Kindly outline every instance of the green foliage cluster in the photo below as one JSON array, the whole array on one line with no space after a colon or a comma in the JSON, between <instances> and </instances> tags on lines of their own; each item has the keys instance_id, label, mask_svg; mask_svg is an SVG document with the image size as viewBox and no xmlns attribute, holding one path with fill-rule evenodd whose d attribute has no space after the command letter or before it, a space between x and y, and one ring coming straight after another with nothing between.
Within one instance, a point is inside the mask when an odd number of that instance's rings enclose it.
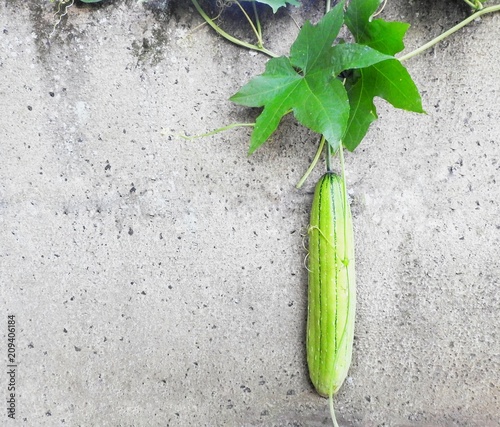
<instances>
[{"instance_id":1,"label":"green foliage cluster","mask_svg":"<svg viewBox=\"0 0 500 427\"><path fill-rule=\"evenodd\" d=\"M292 45L288 55L279 57L264 47L262 30L257 10L256 3L268 5L274 12L289 5L300 7L302 0L216 0L219 5L235 4L240 8L257 39L255 45L238 39L224 31L202 8L198 0L190 0L198 12L215 31L226 39L243 47L271 56L263 73L255 77L229 99L243 106L263 108L255 123L234 124L215 130L211 134L238 126L253 126L249 150L250 154L268 141L285 115L292 113L298 122L322 136L319 152L326 140L330 154L344 147L351 151L355 150L367 133L372 122L378 118L374 100L378 96L397 108L423 114L422 102L417 87L402 62L407 59L422 52L484 14L500 11L500 5L484 6L485 0L464 0L471 8L474 13L454 27L409 54L396 57L404 48L403 39L409 27L405 22L389 22L375 17L383 0L342 0L331 9L331 0L325 0L327 12L316 26L306 21ZM50 0L58 5L55 28L76 0ZM251 17L241 2L251 3L255 14ZM342 29L346 29L350 34L347 41L338 37ZM97 3L105 0L79 0L84 3Z\"/></svg>"},{"instance_id":2,"label":"green foliage cluster","mask_svg":"<svg viewBox=\"0 0 500 427\"><path fill-rule=\"evenodd\" d=\"M316 26L306 22L291 47L289 56L269 59L263 74L254 78L230 99L239 104L251 107L264 107L255 124L250 143L250 154L265 143L278 126L282 117L291 112L300 123L312 130L325 136L333 151L337 151L341 143L351 151L357 147L367 132L370 124L377 116L373 99L377 96L385 99L395 107L416 112L423 112L420 95L407 70L394 56L404 48L403 38L409 24L371 18L379 6L380 0L352 0L344 12L344 1L335 6ZM347 26L354 39L351 44L340 40L334 44L343 24Z\"/></svg>"}]
</instances>

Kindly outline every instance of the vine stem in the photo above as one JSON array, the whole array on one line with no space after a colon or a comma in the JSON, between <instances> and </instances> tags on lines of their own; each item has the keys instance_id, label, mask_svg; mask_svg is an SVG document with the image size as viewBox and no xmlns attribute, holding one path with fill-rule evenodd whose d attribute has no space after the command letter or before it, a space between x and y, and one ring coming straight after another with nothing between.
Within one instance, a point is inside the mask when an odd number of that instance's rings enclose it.
<instances>
[{"instance_id":1,"label":"vine stem","mask_svg":"<svg viewBox=\"0 0 500 427\"><path fill-rule=\"evenodd\" d=\"M218 34L234 44L253 50L260 52L267 55L271 57L278 57L278 55L262 46L262 47L252 44L236 38L231 35L220 28L205 12L201 7L198 0L191 0L193 4L199 13L203 18Z\"/></svg>"},{"instance_id":2,"label":"vine stem","mask_svg":"<svg viewBox=\"0 0 500 427\"><path fill-rule=\"evenodd\" d=\"M468 0L464 0L465 3L469 5L469 6L475 10L479 10L483 8L481 1L477 0L471 0L473 1Z\"/></svg>"},{"instance_id":3,"label":"vine stem","mask_svg":"<svg viewBox=\"0 0 500 427\"><path fill-rule=\"evenodd\" d=\"M322 134L321 138L320 143L313 160L306 171L302 177L296 185L296 189L300 189L311 173L315 167L320 157L324 147L326 139Z\"/></svg>"},{"instance_id":4,"label":"vine stem","mask_svg":"<svg viewBox=\"0 0 500 427\"><path fill-rule=\"evenodd\" d=\"M256 123L233 123L222 127L218 128L203 134L191 136L181 135L177 135L180 137L185 140L192 140L200 138L212 136L219 133L239 127L254 127Z\"/></svg>"},{"instance_id":5,"label":"vine stem","mask_svg":"<svg viewBox=\"0 0 500 427\"><path fill-rule=\"evenodd\" d=\"M432 47L446 38L457 31L469 24L469 23L483 15L495 12L500 11L500 4L496 5L485 7L477 11L456 25L432 40L411 52L398 58L400 61L404 61L413 57L420 54L426 50Z\"/></svg>"},{"instance_id":6,"label":"vine stem","mask_svg":"<svg viewBox=\"0 0 500 427\"><path fill-rule=\"evenodd\" d=\"M342 141L339 148L339 158L341 170L342 183L343 199L343 203L344 213L346 216L348 207L347 194L346 181L345 172L345 166L343 148ZM346 236L347 235L347 231L345 226L347 222L344 222L344 236Z\"/></svg>"},{"instance_id":7,"label":"vine stem","mask_svg":"<svg viewBox=\"0 0 500 427\"><path fill-rule=\"evenodd\" d=\"M340 159L343 186L344 200L344 210L345 208L345 186L346 188L344 171L343 144L340 140L339 150L338 148ZM329 407L331 419L334 427L339 427L335 414L333 398L333 390L331 390L329 396ZM328 173L332 171L331 161L332 153L332 148L329 142L327 142L326 165ZM331 10L331 0L326 0L326 14ZM345 330L345 325L344 330L341 340L341 345L344 336ZM324 142L325 137L322 135L322 139ZM344 228L344 239L346 235Z\"/></svg>"}]
</instances>

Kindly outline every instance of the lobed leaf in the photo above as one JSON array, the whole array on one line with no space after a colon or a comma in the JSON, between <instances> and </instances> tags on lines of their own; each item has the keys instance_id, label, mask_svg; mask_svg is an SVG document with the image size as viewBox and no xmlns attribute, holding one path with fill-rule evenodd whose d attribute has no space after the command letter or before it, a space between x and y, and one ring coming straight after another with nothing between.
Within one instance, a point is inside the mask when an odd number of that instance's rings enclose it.
<instances>
[{"instance_id":1,"label":"lobed leaf","mask_svg":"<svg viewBox=\"0 0 500 427\"><path fill-rule=\"evenodd\" d=\"M349 116L349 100L345 89L342 83L336 79L332 79L325 81L310 78L304 80L300 88L296 105L293 111L296 118L303 125L314 131L323 135L331 146L333 152L337 151L346 129Z\"/></svg>"},{"instance_id":2,"label":"lobed leaf","mask_svg":"<svg viewBox=\"0 0 500 427\"><path fill-rule=\"evenodd\" d=\"M378 118L372 95L369 86L363 78L359 78L356 83L347 90L350 107L350 113L346 131L343 138L343 144L348 150L353 151L360 143L368 131L370 124Z\"/></svg>"},{"instance_id":3,"label":"lobed leaf","mask_svg":"<svg viewBox=\"0 0 500 427\"><path fill-rule=\"evenodd\" d=\"M338 44L332 48L332 54L333 74L336 76L346 70L364 68L385 60L394 58L393 56L384 54L368 46L354 43L347 43L343 44Z\"/></svg>"},{"instance_id":4,"label":"lobed leaf","mask_svg":"<svg viewBox=\"0 0 500 427\"><path fill-rule=\"evenodd\" d=\"M256 122L251 138L249 153L253 153L258 148L270 137L280 123L282 117L291 111L299 122L314 131L323 134L329 143L334 147L339 145L346 128L349 115L349 103L346 91L341 82L333 75L334 63L332 59L332 44L338 33L343 21L343 1L325 15L317 25L305 24L299 34L290 51L290 58L282 57L269 60L264 73L254 78L230 98L233 102L250 107L264 107Z\"/></svg>"},{"instance_id":5,"label":"lobed leaf","mask_svg":"<svg viewBox=\"0 0 500 427\"><path fill-rule=\"evenodd\" d=\"M359 74L349 78L348 89L348 94L350 106L350 115L343 143L351 152L357 147L367 132L370 125L377 117L376 108L372 100L376 96L381 97L397 108L419 113L424 113L421 102L421 98L416 86L408 72L397 59L390 59L360 70Z\"/></svg>"},{"instance_id":6,"label":"lobed leaf","mask_svg":"<svg viewBox=\"0 0 500 427\"><path fill-rule=\"evenodd\" d=\"M343 1L339 4L323 17L317 25L312 25L309 21L304 24L290 50L290 58L292 65L301 69L305 75L310 71L327 68L331 67L331 53L332 45L339 32L344 20Z\"/></svg>"},{"instance_id":7,"label":"lobed leaf","mask_svg":"<svg viewBox=\"0 0 500 427\"><path fill-rule=\"evenodd\" d=\"M284 95L288 91L293 90L294 86L300 81L301 77L291 65L289 58L285 57L271 58L267 63L264 73L254 78L229 99L238 104L250 107L261 107Z\"/></svg>"},{"instance_id":8,"label":"lobed leaf","mask_svg":"<svg viewBox=\"0 0 500 427\"><path fill-rule=\"evenodd\" d=\"M353 35L357 43L364 44L369 46L383 53L390 55L394 55L404 49L403 39L410 24L398 22L387 22L381 19L372 20L372 16L376 11L382 0L352 0L350 3L345 15L345 23Z\"/></svg>"},{"instance_id":9,"label":"lobed leaf","mask_svg":"<svg viewBox=\"0 0 500 427\"><path fill-rule=\"evenodd\" d=\"M396 108L419 113L424 113L419 92L409 73L399 60L393 59L376 64L363 70L362 77L372 88L374 96L378 96L384 99L390 103Z\"/></svg>"},{"instance_id":10,"label":"lobed leaf","mask_svg":"<svg viewBox=\"0 0 500 427\"><path fill-rule=\"evenodd\" d=\"M344 14L344 0L338 4L315 25L308 22L304 24L290 50L290 56L275 58L268 61L264 73L254 78L230 98L233 102L250 107L264 107L257 119L252 133L249 154L253 152L269 139L278 126L283 116L291 112L299 122L310 129L323 135L335 151L341 140L351 152L357 147L377 116L374 97L378 96L391 103L394 107L416 112L423 112L420 95L408 72L393 55L404 48L403 39L409 24L394 22L387 22L381 19L372 20L372 16L380 5L381 0L351 0ZM332 46L344 22L355 37L356 43L342 43ZM336 77L343 73L344 84ZM288 3L278 0L275 5Z\"/></svg>"},{"instance_id":11,"label":"lobed leaf","mask_svg":"<svg viewBox=\"0 0 500 427\"><path fill-rule=\"evenodd\" d=\"M409 25L405 23L395 22L387 22L381 19L372 19L382 0L351 0L345 15L345 23L353 35L357 43L368 47L382 55L392 55L391 59L376 61L383 58L371 51L365 58L371 58L375 61L367 67L360 67L360 72L352 75L347 79L346 83L350 105L350 115L343 141L345 146L352 151L357 147L365 135L371 123L377 118L377 113L372 99L376 96L383 98L397 108L420 113L424 112L418 90L407 70L393 55L404 49L403 39Z\"/></svg>"}]
</instances>

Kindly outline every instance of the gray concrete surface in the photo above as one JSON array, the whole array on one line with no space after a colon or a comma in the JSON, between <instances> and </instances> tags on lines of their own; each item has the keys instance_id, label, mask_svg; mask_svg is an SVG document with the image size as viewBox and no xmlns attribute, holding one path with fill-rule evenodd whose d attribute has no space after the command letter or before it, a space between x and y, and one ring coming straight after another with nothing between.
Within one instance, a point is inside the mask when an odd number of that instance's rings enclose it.
<instances>
[{"instance_id":1,"label":"gray concrete surface","mask_svg":"<svg viewBox=\"0 0 500 427\"><path fill-rule=\"evenodd\" d=\"M237 130L191 142L174 136L184 132L195 135L232 122L253 120L255 113L229 103L226 99L254 74L262 71L266 59L224 42L208 30L186 0L166 11L166 2L141 3L116 1L100 7L72 7L51 38L53 5L47 1L5 1L0 1L0 258L3 373L7 370L7 314L15 314L17 321L16 421L9 420L2 409L1 426L329 426L327 403L312 391L305 364L304 339L307 281L303 247L313 186L322 171L319 167L301 191L293 188L314 155L317 138L287 118L270 145L247 158L248 130ZM421 90L427 115L406 114L378 101L380 118L356 153L347 155L347 172L355 223L359 300L353 366L335 404L341 426L499 427L500 367L499 352L500 214L500 14L482 19L407 65ZM410 2L389 2L384 17L412 22L406 46L416 47L467 15L455 2ZM284 12L268 22L266 31L271 49L285 54L298 29ZM290 12L298 22L321 15L311 6ZM7 373L1 379L2 401L7 399Z\"/></svg>"}]
</instances>

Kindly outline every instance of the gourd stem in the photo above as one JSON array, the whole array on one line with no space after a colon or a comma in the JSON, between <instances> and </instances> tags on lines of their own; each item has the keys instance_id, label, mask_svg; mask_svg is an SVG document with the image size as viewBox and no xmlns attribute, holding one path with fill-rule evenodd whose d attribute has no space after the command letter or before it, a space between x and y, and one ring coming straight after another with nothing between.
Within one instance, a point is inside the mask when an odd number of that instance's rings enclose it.
<instances>
[{"instance_id":1,"label":"gourd stem","mask_svg":"<svg viewBox=\"0 0 500 427\"><path fill-rule=\"evenodd\" d=\"M327 149L326 160L326 164L327 172L332 172L332 164L331 160L332 156L332 149L330 144L327 140Z\"/></svg>"},{"instance_id":2,"label":"gourd stem","mask_svg":"<svg viewBox=\"0 0 500 427\"><path fill-rule=\"evenodd\" d=\"M337 422L334 410L333 399L333 394L330 394L329 397L329 403L330 413L333 424L334 427L339 427L338 423Z\"/></svg>"},{"instance_id":3,"label":"gourd stem","mask_svg":"<svg viewBox=\"0 0 500 427\"><path fill-rule=\"evenodd\" d=\"M477 11L456 25L432 40L411 52L398 58L400 61L404 61L413 57L419 54L432 47L454 33L467 25L471 22L483 15L495 12L500 11L500 4L482 8Z\"/></svg>"},{"instance_id":4,"label":"gourd stem","mask_svg":"<svg viewBox=\"0 0 500 427\"><path fill-rule=\"evenodd\" d=\"M327 142L326 164L327 172L331 172L332 170L331 160L332 154L331 146L329 142ZM325 10L325 14L326 13L330 12L331 8L331 0L326 0ZM324 135L323 138L324 140Z\"/></svg>"}]
</instances>

